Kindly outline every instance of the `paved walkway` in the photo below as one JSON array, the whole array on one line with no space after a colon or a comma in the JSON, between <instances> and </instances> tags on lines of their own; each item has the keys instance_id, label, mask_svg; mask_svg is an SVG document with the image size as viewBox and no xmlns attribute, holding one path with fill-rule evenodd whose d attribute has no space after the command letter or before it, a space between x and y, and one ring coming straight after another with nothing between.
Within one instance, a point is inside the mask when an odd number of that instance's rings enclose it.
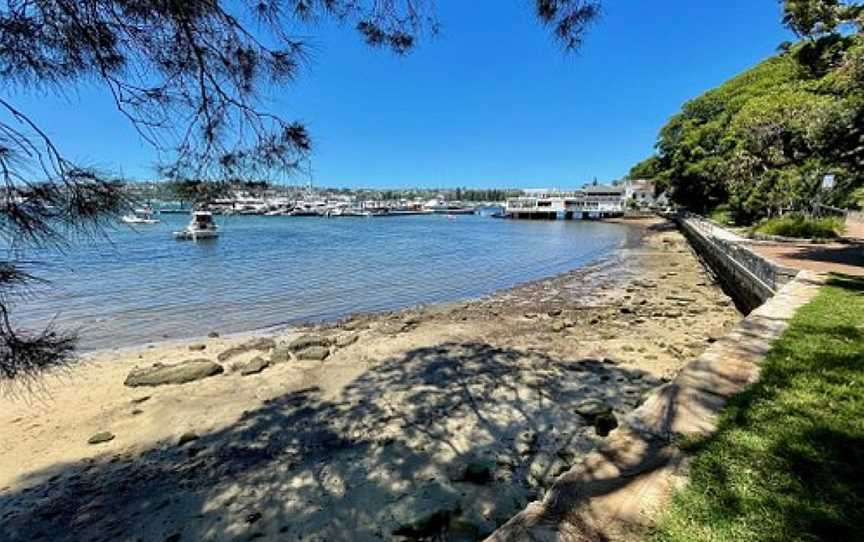
<instances>
[{"instance_id":1,"label":"paved walkway","mask_svg":"<svg viewBox=\"0 0 864 542\"><path fill-rule=\"evenodd\" d=\"M839 243L819 244L760 243L749 243L749 248L758 254L783 266L792 268L817 272L831 272L859 276L864 276L864 243L844 244Z\"/></svg>"},{"instance_id":2,"label":"paved walkway","mask_svg":"<svg viewBox=\"0 0 864 542\"><path fill-rule=\"evenodd\" d=\"M862 242L864 242L864 220L850 219L846 219L846 226L845 237Z\"/></svg>"},{"instance_id":3,"label":"paved walkway","mask_svg":"<svg viewBox=\"0 0 864 542\"><path fill-rule=\"evenodd\" d=\"M494 533L488 540L493 542L544 541L578 542L638 539L667 502L673 490L684 483L683 469L688 457L674 444L676 437L709 434L715 432L718 413L730 397L758 378L760 364L773 343L785 329L797 309L812 300L826 276L803 271L765 304L745 318L736 328L683 370L673 381L654 392L643 405L629 415L603 445L558 479L542 502L533 503Z\"/></svg>"},{"instance_id":4,"label":"paved walkway","mask_svg":"<svg viewBox=\"0 0 864 542\"><path fill-rule=\"evenodd\" d=\"M847 243L826 243L822 244L806 243L791 243L756 241L741 236L712 222L696 218L699 228L706 234L724 240L744 244L759 255L784 267L815 272L831 272L864 277L864 224L859 223L857 229L849 229L846 233L851 242ZM861 242L854 238L859 237Z\"/></svg>"}]
</instances>

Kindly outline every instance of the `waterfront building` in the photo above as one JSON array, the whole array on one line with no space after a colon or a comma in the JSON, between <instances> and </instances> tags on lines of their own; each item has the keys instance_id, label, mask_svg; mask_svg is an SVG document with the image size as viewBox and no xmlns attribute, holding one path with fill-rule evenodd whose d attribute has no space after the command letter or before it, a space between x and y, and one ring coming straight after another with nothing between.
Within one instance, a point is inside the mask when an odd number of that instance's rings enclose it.
<instances>
[{"instance_id":1,"label":"waterfront building","mask_svg":"<svg viewBox=\"0 0 864 542\"><path fill-rule=\"evenodd\" d=\"M593 185L580 190L566 191L543 189L524 190L521 197L510 198L506 201L504 213L506 217L518 219L552 219L603 218L623 215L625 208L624 188L616 186Z\"/></svg>"},{"instance_id":2,"label":"waterfront building","mask_svg":"<svg viewBox=\"0 0 864 542\"><path fill-rule=\"evenodd\" d=\"M650 207L655 204L655 197L656 189L654 181L643 179L625 180L623 184L624 190L624 197L628 206L642 209Z\"/></svg>"}]
</instances>

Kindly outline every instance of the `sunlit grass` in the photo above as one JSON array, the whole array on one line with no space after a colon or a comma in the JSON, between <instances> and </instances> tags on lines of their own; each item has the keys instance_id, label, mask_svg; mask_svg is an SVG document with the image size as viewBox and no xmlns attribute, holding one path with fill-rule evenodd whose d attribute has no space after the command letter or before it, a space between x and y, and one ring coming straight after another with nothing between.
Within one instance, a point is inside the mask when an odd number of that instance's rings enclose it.
<instances>
[{"instance_id":1,"label":"sunlit grass","mask_svg":"<svg viewBox=\"0 0 864 542\"><path fill-rule=\"evenodd\" d=\"M753 228L754 232L763 234L795 238L818 239L833 239L844 231L844 223L839 218L814 218L797 215L788 215L781 217L768 219L760 223Z\"/></svg>"},{"instance_id":2,"label":"sunlit grass","mask_svg":"<svg viewBox=\"0 0 864 542\"><path fill-rule=\"evenodd\" d=\"M864 279L834 278L811 303L801 309L765 360L760 381L747 391L734 398L723 412L717 434L707 440L688 442L687 450L695 453L689 485L676 495L651 538L663 541L839 541L864 539Z\"/></svg>"}]
</instances>

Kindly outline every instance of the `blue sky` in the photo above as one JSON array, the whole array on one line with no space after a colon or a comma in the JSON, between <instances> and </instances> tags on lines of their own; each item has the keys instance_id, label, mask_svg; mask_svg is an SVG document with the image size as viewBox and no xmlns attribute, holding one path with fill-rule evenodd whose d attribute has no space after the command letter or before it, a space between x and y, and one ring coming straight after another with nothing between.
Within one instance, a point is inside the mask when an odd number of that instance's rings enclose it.
<instances>
[{"instance_id":1,"label":"blue sky","mask_svg":"<svg viewBox=\"0 0 864 542\"><path fill-rule=\"evenodd\" d=\"M623 176L634 163L651 154L658 130L682 103L773 54L779 43L792 37L780 26L780 6L776 0L727 0L721 3L698 0L605 0L603 17L592 28L579 54L565 54L533 16L531 0L436 0L441 33L404 58L366 47L352 29L324 23L307 31L314 44L313 60L294 86L279 90L270 107L286 118L304 121L311 131L315 148L312 160L315 185L356 187L445 186L491 187L578 186L595 178L605 182ZM135 178L151 178L154 155L96 87L87 87L62 95L12 96L16 103L40 122L70 157Z\"/></svg>"}]
</instances>

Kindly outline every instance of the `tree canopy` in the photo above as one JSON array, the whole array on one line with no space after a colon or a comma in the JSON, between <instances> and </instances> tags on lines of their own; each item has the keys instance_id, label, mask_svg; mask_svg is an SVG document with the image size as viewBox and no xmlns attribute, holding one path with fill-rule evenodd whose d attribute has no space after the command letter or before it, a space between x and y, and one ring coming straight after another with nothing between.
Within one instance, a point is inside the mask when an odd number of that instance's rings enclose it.
<instances>
[{"instance_id":1,"label":"tree canopy","mask_svg":"<svg viewBox=\"0 0 864 542\"><path fill-rule=\"evenodd\" d=\"M855 205L855 194L864 184L864 38L861 33L861 9L836 2L790 2L786 3L786 22L810 37L688 103L660 130L656 154L631 169L630 177L656 177L662 187L671 189L676 202L702 212L728 204L735 220L746 223L789 209L806 207L820 189L823 175L835 174L839 186L829 195L829 203L845 206ZM841 32L843 24L854 31Z\"/></svg>"}]
</instances>

